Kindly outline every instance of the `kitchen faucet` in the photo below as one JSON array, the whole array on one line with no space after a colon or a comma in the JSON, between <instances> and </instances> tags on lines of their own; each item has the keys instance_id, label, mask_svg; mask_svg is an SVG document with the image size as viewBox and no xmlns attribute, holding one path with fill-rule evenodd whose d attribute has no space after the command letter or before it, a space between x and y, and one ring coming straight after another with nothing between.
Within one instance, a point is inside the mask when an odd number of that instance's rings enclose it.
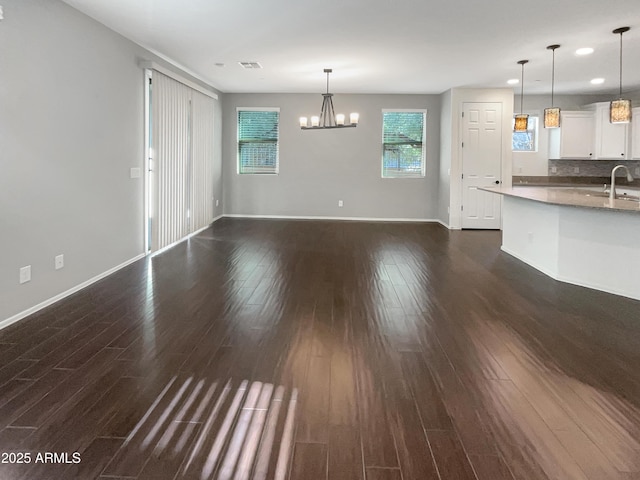
<instances>
[{"instance_id":1,"label":"kitchen faucet","mask_svg":"<svg viewBox=\"0 0 640 480\"><path fill-rule=\"evenodd\" d=\"M626 170L627 176L627 180L630 182L634 180L634 179L629 170L627 166L623 165L617 165L617 166L613 168L611 175L611 187L609 196L610 200L615 200L616 198L615 183L615 174L618 169L622 168Z\"/></svg>"}]
</instances>

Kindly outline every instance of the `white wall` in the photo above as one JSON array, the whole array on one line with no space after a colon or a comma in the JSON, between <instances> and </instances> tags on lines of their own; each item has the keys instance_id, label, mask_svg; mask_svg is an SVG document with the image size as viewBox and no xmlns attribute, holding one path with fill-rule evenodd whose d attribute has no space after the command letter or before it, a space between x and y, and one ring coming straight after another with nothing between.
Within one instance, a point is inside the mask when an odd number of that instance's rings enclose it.
<instances>
[{"instance_id":1,"label":"white wall","mask_svg":"<svg viewBox=\"0 0 640 480\"><path fill-rule=\"evenodd\" d=\"M357 128L338 130L304 131L299 128L298 118L302 115L310 116L319 113L322 101L321 94L226 94L223 101L224 120L223 131L223 168L225 191L224 214L399 219L435 219L438 215L438 192L440 121L440 99L438 95L334 95L334 103L337 113L360 112L360 122ZM418 179L381 179L382 109L427 108L426 153L426 177ZM280 175L237 175L237 107L280 107ZM338 200L344 200L344 208L338 207Z\"/></svg>"},{"instance_id":2,"label":"white wall","mask_svg":"<svg viewBox=\"0 0 640 480\"><path fill-rule=\"evenodd\" d=\"M167 66L162 60L58 0L3 0L5 18L0 23L0 302L0 325L15 319L29 309L143 253L143 180L129 178L130 167L143 167L144 119L143 70L137 66L140 59L152 60ZM32 266L32 282L19 285L19 267ZM216 191L221 192L220 152L217 153ZM54 270L54 256L64 254L65 268Z\"/></svg>"},{"instance_id":3,"label":"white wall","mask_svg":"<svg viewBox=\"0 0 640 480\"><path fill-rule=\"evenodd\" d=\"M523 110L530 115L538 116L539 122L538 148L537 152L513 152L513 175L522 176L548 176L549 142L549 130L543 127L543 121L544 109L550 106L550 95L524 95ZM592 103L611 100L610 96L594 95L556 95L554 98L554 105L564 110L581 110L582 106ZM520 95L515 95L514 100L516 109L519 110L520 104Z\"/></svg>"}]
</instances>

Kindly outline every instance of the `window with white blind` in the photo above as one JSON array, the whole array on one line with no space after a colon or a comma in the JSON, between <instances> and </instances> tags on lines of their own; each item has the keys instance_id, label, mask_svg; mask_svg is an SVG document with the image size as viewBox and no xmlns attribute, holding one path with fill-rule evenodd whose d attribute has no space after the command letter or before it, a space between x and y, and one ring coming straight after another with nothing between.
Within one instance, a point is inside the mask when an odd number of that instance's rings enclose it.
<instances>
[{"instance_id":1,"label":"window with white blind","mask_svg":"<svg viewBox=\"0 0 640 480\"><path fill-rule=\"evenodd\" d=\"M425 136L426 110L383 110L383 139L382 178L408 178L425 176Z\"/></svg>"},{"instance_id":2,"label":"window with white blind","mask_svg":"<svg viewBox=\"0 0 640 480\"><path fill-rule=\"evenodd\" d=\"M238 174L277 174L279 166L278 157L279 123L279 109L275 108L262 109L238 108L238 115Z\"/></svg>"}]
</instances>

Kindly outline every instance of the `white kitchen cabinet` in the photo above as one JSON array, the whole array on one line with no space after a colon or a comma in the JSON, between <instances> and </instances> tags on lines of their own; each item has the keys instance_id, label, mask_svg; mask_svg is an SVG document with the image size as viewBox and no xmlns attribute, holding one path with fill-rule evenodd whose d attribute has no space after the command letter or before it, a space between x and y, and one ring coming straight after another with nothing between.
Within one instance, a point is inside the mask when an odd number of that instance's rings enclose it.
<instances>
[{"instance_id":1,"label":"white kitchen cabinet","mask_svg":"<svg viewBox=\"0 0 640 480\"><path fill-rule=\"evenodd\" d=\"M595 108L595 135L596 159L617 160L626 160L629 156L629 124L611 124L609 118L609 110L610 106L609 102L603 102L590 105L589 108Z\"/></svg>"},{"instance_id":2,"label":"white kitchen cabinet","mask_svg":"<svg viewBox=\"0 0 640 480\"><path fill-rule=\"evenodd\" d=\"M640 159L640 106L632 109L631 135L631 139L632 159Z\"/></svg>"},{"instance_id":3,"label":"white kitchen cabinet","mask_svg":"<svg viewBox=\"0 0 640 480\"><path fill-rule=\"evenodd\" d=\"M549 158L554 159L595 159L595 112L591 111L561 111L561 115L560 128L549 129Z\"/></svg>"}]
</instances>

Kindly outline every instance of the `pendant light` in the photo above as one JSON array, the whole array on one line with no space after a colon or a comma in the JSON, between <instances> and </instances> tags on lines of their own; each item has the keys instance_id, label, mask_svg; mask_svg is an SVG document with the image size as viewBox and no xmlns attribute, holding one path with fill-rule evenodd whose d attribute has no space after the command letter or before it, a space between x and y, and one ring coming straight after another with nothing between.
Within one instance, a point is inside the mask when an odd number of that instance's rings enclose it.
<instances>
[{"instance_id":1,"label":"pendant light","mask_svg":"<svg viewBox=\"0 0 640 480\"><path fill-rule=\"evenodd\" d=\"M309 126L307 117L300 117L299 121L301 129L305 130L328 129L356 127L360 118L358 113L351 113L349 119L351 123L345 124L345 114L335 114L332 100L333 94L329 92L329 76L333 69L323 69L327 77L327 92L323 94L323 101L320 116L311 116L311 126Z\"/></svg>"},{"instance_id":2,"label":"pendant light","mask_svg":"<svg viewBox=\"0 0 640 480\"><path fill-rule=\"evenodd\" d=\"M616 100L611 101L610 106L610 123L629 123L631 120L631 101L627 99L622 99L622 34L630 30L630 27L622 27L614 30L612 33L620 35L620 77L619 86L620 84L619 92L620 98Z\"/></svg>"},{"instance_id":3,"label":"pendant light","mask_svg":"<svg viewBox=\"0 0 640 480\"><path fill-rule=\"evenodd\" d=\"M515 114L514 131L517 132L527 132L528 120L529 115L523 113L523 103L524 81L524 66L529 60L521 60L517 62L521 66L522 70L521 77L521 97L520 114Z\"/></svg>"},{"instance_id":4,"label":"pendant light","mask_svg":"<svg viewBox=\"0 0 640 480\"><path fill-rule=\"evenodd\" d=\"M555 50L561 46L556 44L555 44L547 47L547 49L552 50L552 68L551 91L551 108L544 108L544 128L558 128L560 125L560 107L554 107L554 94L555 72Z\"/></svg>"}]
</instances>

